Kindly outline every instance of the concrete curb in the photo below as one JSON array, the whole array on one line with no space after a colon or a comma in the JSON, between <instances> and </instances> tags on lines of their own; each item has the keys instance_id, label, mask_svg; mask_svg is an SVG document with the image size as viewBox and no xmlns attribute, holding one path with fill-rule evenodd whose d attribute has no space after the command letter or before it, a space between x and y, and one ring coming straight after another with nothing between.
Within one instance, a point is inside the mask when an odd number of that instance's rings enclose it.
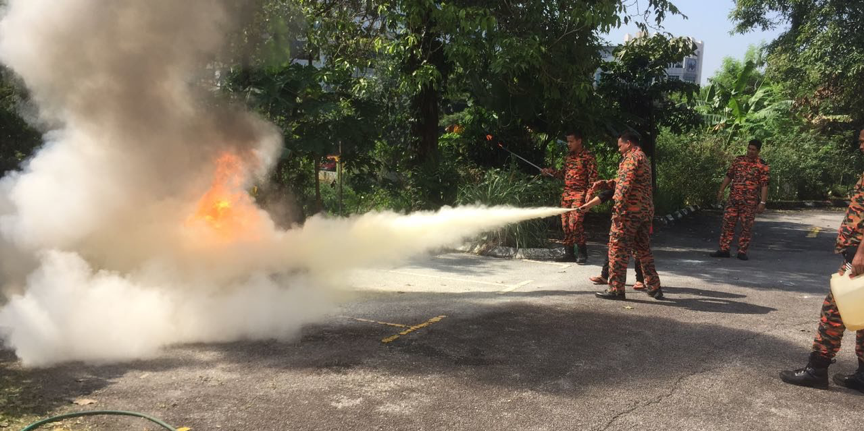
<instances>
[{"instance_id":1,"label":"concrete curb","mask_svg":"<svg viewBox=\"0 0 864 431\"><path fill-rule=\"evenodd\" d=\"M513 247L497 246L490 248L466 243L453 249L455 251L491 257L515 259L544 260L552 260L564 256L563 247L547 248L522 248L518 249Z\"/></svg>"},{"instance_id":2,"label":"concrete curb","mask_svg":"<svg viewBox=\"0 0 864 431\"><path fill-rule=\"evenodd\" d=\"M769 201L766 206L767 209L778 209L782 210L795 209L830 208L845 208L850 205L850 201L845 199L833 199L831 200L794 201ZM725 204L709 204L707 207L712 209L721 210L725 210Z\"/></svg>"},{"instance_id":3,"label":"concrete curb","mask_svg":"<svg viewBox=\"0 0 864 431\"><path fill-rule=\"evenodd\" d=\"M702 209L699 205L691 205L669 214L662 216L655 216L655 222L660 223L666 225L671 225L678 221L682 220L692 214L696 213Z\"/></svg>"},{"instance_id":4,"label":"concrete curb","mask_svg":"<svg viewBox=\"0 0 864 431\"><path fill-rule=\"evenodd\" d=\"M520 249L502 246L488 247L467 243L458 247L445 249L446 250L499 258L541 260L553 260L563 256L563 247L559 246L552 248L536 248ZM823 201L777 201L768 203L768 209L796 209L819 208L843 208L849 205L849 200L825 200ZM708 205L704 208L698 205L692 205L662 216L655 216L654 222L667 226L673 225L689 216L705 209L724 210L724 205L714 203Z\"/></svg>"},{"instance_id":5,"label":"concrete curb","mask_svg":"<svg viewBox=\"0 0 864 431\"><path fill-rule=\"evenodd\" d=\"M520 248L500 246L488 247L467 243L457 247L446 250L499 258L541 260L553 260L564 255L564 248L560 246L552 248ZM655 217L655 222L665 225L671 225L701 210L701 206L693 205L681 209L673 213L662 216Z\"/></svg>"},{"instance_id":6,"label":"concrete curb","mask_svg":"<svg viewBox=\"0 0 864 431\"><path fill-rule=\"evenodd\" d=\"M769 209L799 209L822 208L844 208L849 206L850 202L846 199L831 199L827 200L794 201L774 201L768 202L767 207Z\"/></svg>"}]
</instances>

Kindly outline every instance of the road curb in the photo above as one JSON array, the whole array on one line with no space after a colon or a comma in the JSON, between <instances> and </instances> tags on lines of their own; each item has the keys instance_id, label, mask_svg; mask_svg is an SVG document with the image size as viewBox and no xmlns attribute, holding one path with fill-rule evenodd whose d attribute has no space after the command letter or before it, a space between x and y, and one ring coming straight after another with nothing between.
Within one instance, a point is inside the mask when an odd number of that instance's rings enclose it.
<instances>
[{"instance_id":1,"label":"road curb","mask_svg":"<svg viewBox=\"0 0 864 431\"><path fill-rule=\"evenodd\" d=\"M702 209L699 205L692 205L680 209L672 213L667 214L663 216L656 216L654 220L658 223L665 225L671 225L678 221L680 221L689 216L698 212Z\"/></svg>"},{"instance_id":2,"label":"road curb","mask_svg":"<svg viewBox=\"0 0 864 431\"><path fill-rule=\"evenodd\" d=\"M560 246L549 248L519 248L503 246L486 246L468 243L466 243L458 247L445 249L448 251L453 251L491 257L515 259L544 260L553 260L562 257L564 248ZM698 205L692 205L680 209L664 216L658 216L654 218L655 222L665 225L672 225L676 222L680 221L703 209Z\"/></svg>"},{"instance_id":3,"label":"road curb","mask_svg":"<svg viewBox=\"0 0 864 431\"><path fill-rule=\"evenodd\" d=\"M455 251L490 257L516 259L545 260L552 260L564 256L563 247L547 248L520 248L501 246L488 247L466 243L453 249Z\"/></svg>"},{"instance_id":4,"label":"road curb","mask_svg":"<svg viewBox=\"0 0 864 431\"><path fill-rule=\"evenodd\" d=\"M850 202L848 199L830 199L828 200L816 200L794 201L774 201L768 202L767 207L769 209L801 209L824 208L844 208L849 206Z\"/></svg>"}]
</instances>

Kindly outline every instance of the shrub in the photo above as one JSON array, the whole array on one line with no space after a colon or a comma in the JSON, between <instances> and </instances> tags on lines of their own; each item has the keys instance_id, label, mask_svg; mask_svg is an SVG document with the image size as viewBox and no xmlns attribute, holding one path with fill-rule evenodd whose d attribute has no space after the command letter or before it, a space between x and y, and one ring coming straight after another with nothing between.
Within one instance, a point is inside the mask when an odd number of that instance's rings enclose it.
<instances>
[{"instance_id":1,"label":"shrub","mask_svg":"<svg viewBox=\"0 0 864 431\"><path fill-rule=\"evenodd\" d=\"M674 211L688 205L702 205L716 200L716 194L731 158L721 137L697 133L678 135L663 131L657 139L657 177L658 191L655 197L655 213L659 215Z\"/></svg>"},{"instance_id":2,"label":"shrub","mask_svg":"<svg viewBox=\"0 0 864 431\"><path fill-rule=\"evenodd\" d=\"M499 170L495 169L487 171L479 182L462 185L458 190L457 203L465 205L472 204L480 204L489 206L506 205L517 207L557 206L560 184L553 181L542 181L539 176L530 176L520 173L512 164L509 170ZM547 218L547 219L531 220L511 225L479 236L476 241L485 245L503 245L521 248L547 246L549 230L559 223L557 218Z\"/></svg>"}]
</instances>

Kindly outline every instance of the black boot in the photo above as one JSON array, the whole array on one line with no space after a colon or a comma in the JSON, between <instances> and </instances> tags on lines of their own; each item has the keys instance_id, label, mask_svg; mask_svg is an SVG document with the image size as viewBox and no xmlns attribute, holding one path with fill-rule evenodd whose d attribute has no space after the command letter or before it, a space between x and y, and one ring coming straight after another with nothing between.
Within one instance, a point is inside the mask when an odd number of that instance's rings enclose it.
<instances>
[{"instance_id":1,"label":"black boot","mask_svg":"<svg viewBox=\"0 0 864 431\"><path fill-rule=\"evenodd\" d=\"M608 289L602 292L595 292L596 297L604 299L615 300L625 300L627 295L623 291L619 293Z\"/></svg>"},{"instance_id":2,"label":"black boot","mask_svg":"<svg viewBox=\"0 0 864 431\"><path fill-rule=\"evenodd\" d=\"M665 298L661 287L658 286L656 289L646 291L647 294L656 300L662 300Z\"/></svg>"},{"instance_id":3,"label":"black boot","mask_svg":"<svg viewBox=\"0 0 864 431\"><path fill-rule=\"evenodd\" d=\"M729 250L719 250L709 254L710 257L718 257L729 258L730 254Z\"/></svg>"},{"instance_id":4,"label":"black boot","mask_svg":"<svg viewBox=\"0 0 864 431\"><path fill-rule=\"evenodd\" d=\"M846 375L842 374L836 374L833 379L836 384L851 389L864 393L864 362L860 358L858 361L858 369L855 373Z\"/></svg>"},{"instance_id":5,"label":"black boot","mask_svg":"<svg viewBox=\"0 0 864 431\"><path fill-rule=\"evenodd\" d=\"M828 380L828 367L833 361L820 355L818 352L812 352L807 365L803 369L781 371L780 376L784 382L795 385L820 389L827 389L829 385Z\"/></svg>"},{"instance_id":6,"label":"black boot","mask_svg":"<svg viewBox=\"0 0 864 431\"><path fill-rule=\"evenodd\" d=\"M560 262L575 262L577 261L574 250L574 246L566 245L564 247L565 252L563 257L555 259L555 261Z\"/></svg>"},{"instance_id":7,"label":"black boot","mask_svg":"<svg viewBox=\"0 0 864 431\"><path fill-rule=\"evenodd\" d=\"M587 263L588 254L587 253L587 245L585 244L580 244L582 245L577 245L578 249L578 255L576 258L575 262L578 264L583 265Z\"/></svg>"}]
</instances>

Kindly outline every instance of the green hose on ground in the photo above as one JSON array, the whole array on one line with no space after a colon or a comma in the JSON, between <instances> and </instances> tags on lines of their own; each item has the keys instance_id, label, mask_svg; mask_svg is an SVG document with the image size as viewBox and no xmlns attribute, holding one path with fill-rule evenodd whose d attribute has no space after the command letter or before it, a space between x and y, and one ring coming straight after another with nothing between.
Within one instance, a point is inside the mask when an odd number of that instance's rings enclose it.
<instances>
[{"instance_id":1,"label":"green hose on ground","mask_svg":"<svg viewBox=\"0 0 864 431\"><path fill-rule=\"evenodd\" d=\"M104 410L102 411L87 411L71 413L56 416L41 420L30 425L29 425L20 431L29 431L34 430L46 424L70 418L94 415L116 415L131 416L146 419L159 425L169 431L177 431L175 428L165 423L160 420L141 413L125 411L118 411Z\"/></svg>"}]
</instances>

